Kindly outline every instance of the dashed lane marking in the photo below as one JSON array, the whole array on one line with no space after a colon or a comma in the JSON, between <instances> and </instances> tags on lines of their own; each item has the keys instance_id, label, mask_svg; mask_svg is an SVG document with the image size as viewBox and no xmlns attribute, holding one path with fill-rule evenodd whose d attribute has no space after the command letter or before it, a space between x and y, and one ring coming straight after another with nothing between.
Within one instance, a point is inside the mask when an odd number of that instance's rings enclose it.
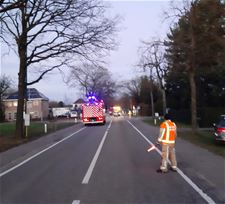
<instances>
[{"instance_id":1,"label":"dashed lane marking","mask_svg":"<svg viewBox=\"0 0 225 204\"><path fill-rule=\"evenodd\" d=\"M80 204L80 200L73 200L72 204Z\"/></svg>"},{"instance_id":2,"label":"dashed lane marking","mask_svg":"<svg viewBox=\"0 0 225 204\"><path fill-rule=\"evenodd\" d=\"M92 174L94 168L96 164L97 160L99 156L105 140L109 130L111 126L112 121L111 119L110 123L107 128L106 132L105 132L103 137L96 152L90 165L86 173L84 178L83 179L82 184L88 184L90 178Z\"/></svg>"}]
</instances>

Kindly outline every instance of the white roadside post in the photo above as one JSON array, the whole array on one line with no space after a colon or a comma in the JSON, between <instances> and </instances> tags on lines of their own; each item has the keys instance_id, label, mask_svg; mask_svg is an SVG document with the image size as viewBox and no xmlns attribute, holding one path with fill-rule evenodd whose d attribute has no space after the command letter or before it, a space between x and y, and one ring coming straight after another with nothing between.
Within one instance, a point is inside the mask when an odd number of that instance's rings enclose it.
<instances>
[{"instance_id":1,"label":"white roadside post","mask_svg":"<svg viewBox=\"0 0 225 204\"><path fill-rule=\"evenodd\" d=\"M47 123L45 123L44 126L44 133L47 133Z\"/></svg>"},{"instance_id":2,"label":"white roadside post","mask_svg":"<svg viewBox=\"0 0 225 204\"><path fill-rule=\"evenodd\" d=\"M156 112L155 115L154 122L155 126L157 123L157 119L155 119L159 117L159 113Z\"/></svg>"},{"instance_id":3,"label":"white roadside post","mask_svg":"<svg viewBox=\"0 0 225 204\"><path fill-rule=\"evenodd\" d=\"M25 136L28 137L28 126L30 126L30 114L28 114L24 113L24 122L26 129L25 127L26 131Z\"/></svg>"}]
</instances>

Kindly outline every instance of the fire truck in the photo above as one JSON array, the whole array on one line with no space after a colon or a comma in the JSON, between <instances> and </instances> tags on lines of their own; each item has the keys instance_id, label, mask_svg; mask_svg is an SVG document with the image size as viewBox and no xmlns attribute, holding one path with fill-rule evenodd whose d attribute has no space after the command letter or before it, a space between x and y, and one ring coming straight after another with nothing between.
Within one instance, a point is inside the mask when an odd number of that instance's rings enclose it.
<instances>
[{"instance_id":1,"label":"fire truck","mask_svg":"<svg viewBox=\"0 0 225 204\"><path fill-rule=\"evenodd\" d=\"M87 103L83 104L82 107L82 121L84 125L89 124L105 124L106 119L105 118L104 108L104 104L103 100L99 101L95 96L89 96L88 99Z\"/></svg>"}]
</instances>

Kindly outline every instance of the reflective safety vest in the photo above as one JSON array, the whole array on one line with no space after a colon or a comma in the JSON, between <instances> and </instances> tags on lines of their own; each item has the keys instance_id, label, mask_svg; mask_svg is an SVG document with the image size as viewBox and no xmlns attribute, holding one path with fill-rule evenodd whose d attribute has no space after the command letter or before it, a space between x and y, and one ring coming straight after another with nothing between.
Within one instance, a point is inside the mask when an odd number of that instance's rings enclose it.
<instances>
[{"instance_id":1,"label":"reflective safety vest","mask_svg":"<svg viewBox=\"0 0 225 204\"><path fill-rule=\"evenodd\" d=\"M175 143L176 135L176 127L175 123L174 123L169 120L167 120L161 124L160 127L160 135L158 139L158 141L164 143L168 144L172 144Z\"/></svg>"}]
</instances>

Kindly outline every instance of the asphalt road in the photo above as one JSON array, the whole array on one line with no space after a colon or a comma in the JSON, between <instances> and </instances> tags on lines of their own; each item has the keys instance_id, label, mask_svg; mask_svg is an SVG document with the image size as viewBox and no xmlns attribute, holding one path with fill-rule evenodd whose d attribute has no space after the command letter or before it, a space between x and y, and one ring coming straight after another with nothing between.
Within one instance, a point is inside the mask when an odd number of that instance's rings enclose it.
<instances>
[{"instance_id":1,"label":"asphalt road","mask_svg":"<svg viewBox=\"0 0 225 204\"><path fill-rule=\"evenodd\" d=\"M7 157L14 157L11 155L19 155L19 150L15 149L1 155L2 163L0 177L0 203L17 203L64 204L94 203L98 204L103 203L115 204L126 203L202 203L225 203L224 170L224 158L216 156L208 152L182 140L178 139L177 144L177 156L179 171L175 173L171 171L166 174L160 174L155 171L159 168L161 158L159 149L148 152L146 151L152 142L154 143L158 134L158 128L149 126L138 119L134 119L120 117L116 118L108 118L107 123L103 126L89 126L85 127L81 124L77 124L72 128L54 134L48 142L42 143L42 148L36 146L41 142L32 144L33 153L24 155L14 161L8 162L12 165L6 165ZM20 151L24 151L21 146Z\"/></svg>"}]
</instances>

